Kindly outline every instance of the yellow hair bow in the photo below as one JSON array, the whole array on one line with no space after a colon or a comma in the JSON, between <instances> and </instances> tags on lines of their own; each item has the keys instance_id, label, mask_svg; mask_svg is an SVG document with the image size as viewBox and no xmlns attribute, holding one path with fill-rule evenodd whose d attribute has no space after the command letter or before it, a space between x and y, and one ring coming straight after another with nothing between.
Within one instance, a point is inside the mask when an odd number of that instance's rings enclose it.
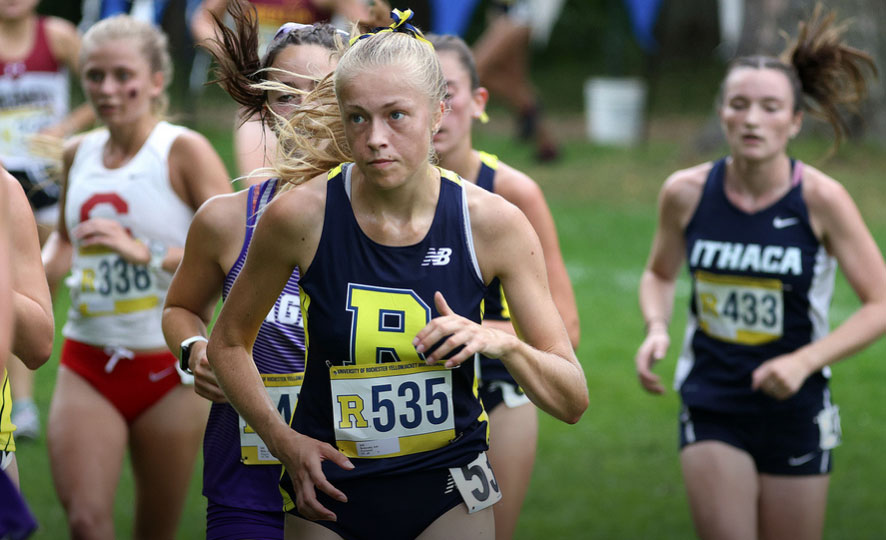
<instances>
[{"instance_id":1,"label":"yellow hair bow","mask_svg":"<svg viewBox=\"0 0 886 540\"><path fill-rule=\"evenodd\" d=\"M419 29L407 22L414 16L413 10L409 9L402 11L394 8L391 13L391 18L393 19L393 23L387 27L376 27L373 31L351 38L349 45L352 45L359 40L370 37L370 36L387 32L398 32L405 33L427 44L433 49L433 45L427 40Z\"/></svg>"}]
</instances>

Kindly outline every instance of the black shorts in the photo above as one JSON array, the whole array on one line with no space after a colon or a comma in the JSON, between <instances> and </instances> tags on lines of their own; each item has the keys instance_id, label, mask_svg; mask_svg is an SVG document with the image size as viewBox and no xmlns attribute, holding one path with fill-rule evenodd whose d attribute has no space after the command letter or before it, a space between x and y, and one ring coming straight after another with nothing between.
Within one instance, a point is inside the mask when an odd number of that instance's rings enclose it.
<instances>
[{"instance_id":1,"label":"black shorts","mask_svg":"<svg viewBox=\"0 0 886 540\"><path fill-rule=\"evenodd\" d=\"M246 538L253 540L284 540L284 515L282 511L272 512L233 507L219 504L209 500L207 506L207 523L206 540L238 540Z\"/></svg>"},{"instance_id":2,"label":"black shorts","mask_svg":"<svg viewBox=\"0 0 886 540\"><path fill-rule=\"evenodd\" d=\"M724 413L684 406L680 414L680 449L697 442L713 440L723 442L748 453L754 461L758 472L763 474L798 476L830 474L832 467L832 449L840 443L840 424L838 407L828 403L815 410L770 414Z\"/></svg>"},{"instance_id":3,"label":"black shorts","mask_svg":"<svg viewBox=\"0 0 886 540\"><path fill-rule=\"evenodd\" d=\"M514 408L531 402L521 387L513 381L498 380L488 381L483 380L479 386L478 391L485 410L489 413L502 404L509 408Z\"/></svg>"},{"instance_id":4,"label":"black shorts","mask_svg":"<svg viewBox=\"0 0 886 540\"><path fill-rule=\"evenodd\" d=\"M452 509L465 502L448 467L430 470L388 475L366 476L352 480L337 480L332 484L347 496L348 503L338 502L317 489L318 502L336 514L337 521L315 521L319 524L331 530L346 540L370 539L409 540L416 538L436 520ZM473 491L478 500L485 501L487 506L500 498L500 490L493 475L489 478L484 472L482 488L485 493L478 497L479 490ZM289 475L284 473L279 486L289 497L284 496L284 501L290 500L288 512L296 517L302 517L291 502L295 500L294 491ZM461 468L469 476L475 476L480 467L472 467L475 461ZM476 460L486 459L482 452Z\"/></svg>"}]
</instances>

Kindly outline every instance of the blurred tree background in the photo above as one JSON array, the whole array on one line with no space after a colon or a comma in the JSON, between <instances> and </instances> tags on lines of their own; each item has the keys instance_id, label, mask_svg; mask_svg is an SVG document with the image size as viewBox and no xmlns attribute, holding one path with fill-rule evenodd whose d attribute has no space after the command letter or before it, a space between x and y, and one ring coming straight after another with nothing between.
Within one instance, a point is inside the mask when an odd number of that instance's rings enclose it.
<instances>
[{"instance_id":1,"label":"blurred tree background","mask_svg":"<svg viewBox=\"0 0 886 540\"><path fill-rule=\"evenodd\" d=\"M776 54L785 46L782 31L794 34L797 21L812 11L816 0L648 0L567 0L546 48L533 50L533 77L552 112L574 112L582 109L582 82L591 76L641 76L649 83L649 107L653 114L675 115L680 114L709 115L718 83L730 53L742 54L760 52ZM880 72L886 74L886 5L883 0L828 0L827 6L836 9L841 17L851 17L850 42L874 55ZM182 94L187 75L186 66L193 54L193 46L186 35L183 17L185 0L172 0L163 25L169 34L177 67L175 88ZM886 87L880 82L873 82L870 99L853 121L854 134L870 133L881 141L886 140ZM739 5L744 20L737 45L730 50L722 44L718 13L727 4ZM629 8L631 4L641 9L654 10L652 34L657 42L655 50L643 50L632 32ZM80 22L81 0L42 0L38 10ZM466 36L470 43L482 32L489 0L480 0Z\"/></svg>"}]
</instances>

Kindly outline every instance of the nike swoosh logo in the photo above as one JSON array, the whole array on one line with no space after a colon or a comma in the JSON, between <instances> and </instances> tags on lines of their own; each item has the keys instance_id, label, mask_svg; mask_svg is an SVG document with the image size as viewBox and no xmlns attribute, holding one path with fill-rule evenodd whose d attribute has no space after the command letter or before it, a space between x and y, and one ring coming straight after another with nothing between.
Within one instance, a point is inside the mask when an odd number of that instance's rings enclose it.
<instances>
[{"instance_id":1,"label":"nike swoosh logo","mask_svg":"<svg viewBox=\"0 0 886 540\"><path fill-rule=\"evenodd\" d=\"M157 382L170 374L174 371L174 367L171 366L159 372L149 372L148 377L151 382Z\"/></svg>"},{"instance_id":2,"label":"nike swoosh logo","mask_svg":"<svg viewBox=\"0 0 886 540\"><path fill-rule=\"evenodd\" d=\"M798 457L788 457L788 464L793 467L799 466L804 464L810 461L815 458L817 452L811 452Z\"/></svg>"},{"instance_id":3,"label":"nike swoosh logo","mask_svg":"<svg viewBox=\"0 0 886 540\"><path fill-rule=\"evenodd\" d=\"M777 229L782 229L799 223L799 218L795 217L784 218L776 217L773 220L773 226Z\"/></svg>"}]
</instances>

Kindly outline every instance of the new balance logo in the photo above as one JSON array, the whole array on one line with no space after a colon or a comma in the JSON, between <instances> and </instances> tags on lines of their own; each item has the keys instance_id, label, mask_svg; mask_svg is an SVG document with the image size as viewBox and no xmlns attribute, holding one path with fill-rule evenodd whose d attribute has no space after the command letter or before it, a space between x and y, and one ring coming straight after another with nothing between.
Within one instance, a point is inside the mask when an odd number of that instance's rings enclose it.
<instances>
[{"instance_id":1,"label":"new balance logo","mask_svg":"<svg viewBox=\"0 0 886 540\"><path fill-rule=\"evenodd\" d=\"M452 253L452 249L447 247L439 248L435 248L431 247L428 251L422 263L422 266L427 266L431 265L436 266L441 266L448 265L450 261L450 256Z\"/></svg>"},{"instance_id":2,"label":"new balance logo","mask_svg":"<svg viewBox=\"0 0 886 540\"><path fill-rule=\"evenodd\" d=\"M456 485L455 481L451 474L451 472L448 476L448 478L447 483L445 489L445 494L449 494L450 493L455 489Z\"/></svg>"}]
</instances>

